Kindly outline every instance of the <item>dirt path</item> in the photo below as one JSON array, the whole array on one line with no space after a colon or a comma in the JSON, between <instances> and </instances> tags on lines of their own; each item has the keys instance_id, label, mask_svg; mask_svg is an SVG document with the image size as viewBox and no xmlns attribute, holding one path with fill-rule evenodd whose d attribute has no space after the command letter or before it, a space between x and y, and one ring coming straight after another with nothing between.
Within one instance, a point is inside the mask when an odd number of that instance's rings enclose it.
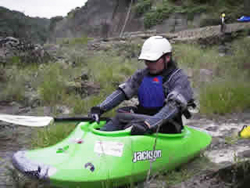
<instances>
[{"instance_id":1,"label":"dirt path","mask_svg":"<svg viewBox=\"0 0 250 188\"><path fill-rule=\"evenodd\" d=\"M220 37L222 34L220 30L220 25L216 25L218 26L210 26L193 29L190 29L181 31L174 33L177 36L172 40L180 42L195 40L209 38L217 36ZM238 23L226 24L226 28L225 33L231 33L248 29L249 31L250 27L250 22L245 22L247 23Z\"/></svg>"}]
</instances>

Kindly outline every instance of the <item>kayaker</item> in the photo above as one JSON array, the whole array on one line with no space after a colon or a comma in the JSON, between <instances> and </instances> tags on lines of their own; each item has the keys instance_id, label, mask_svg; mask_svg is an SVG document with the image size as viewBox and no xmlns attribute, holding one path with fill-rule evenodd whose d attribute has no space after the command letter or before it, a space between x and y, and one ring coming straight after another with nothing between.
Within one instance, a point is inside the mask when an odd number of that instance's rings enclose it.
<instances>
[{"instance_id":1,"label":"kayaker","mask_svg":"<svg viewBox=\"0 0 250 188\"><path fill-rule=\"evenodd\" d=\"M131 132L132 135L140 135L148 133L152 133L156 131L158 126L160 126L159 131L165 133L180 133L183 127L181 115L186 112L188 103L193 100L193 92L187 76L182 70L178 68L172 57L172 47L168 40L161 36L152 36L145 41L142 47L139 59L145 61L146 68L137 71L124 83L120 85L117 90L110 95L100 104L92 108L90 113L94 120L98 122L101 115L119 105L122 101L131 99L132 97L137 96L139 101L139 105L134 107L125 107L117 110L117 115L110 120L101 130L106 131L110 131L121 130L130 126L132 127ZM136 114L133 118L127 121L122 118L121 114L128 115L129 114ZM137 118L137 114L150 115L143 118Z\"/></svg>"}]
</instances>

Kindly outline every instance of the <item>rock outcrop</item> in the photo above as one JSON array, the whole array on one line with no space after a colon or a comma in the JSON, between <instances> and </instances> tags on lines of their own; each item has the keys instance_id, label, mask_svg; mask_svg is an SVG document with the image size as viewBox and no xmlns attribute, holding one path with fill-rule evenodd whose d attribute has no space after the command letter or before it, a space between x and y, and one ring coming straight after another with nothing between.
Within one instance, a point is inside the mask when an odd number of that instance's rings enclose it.
<instances>
[{"instance_id":1,"label":"rock outcrop","mask_svg":"<svg viewBox=\"0 0 250 188\"><path fill-rule=\"evenodd\" d=\"M126 15L130 2L130 0L90 0L72 16L64 18L62 21L58 22L56 27L54 31L54 38L78 36L79 37L85 34L89 36L102 36L103 38L107 37L112 34L117 34L121 31ZM141 30L142 26L140 21L135 20L128 23L133 25L133 27L127 27L130 28L134 28L134 30Z\"/></svg>"},{"instance_id":2,"label":"rock outcrop","mask_svg":"<svg viewBox=\"0 0 250 188\"><path fill-rule=\"evenodd\" d=\"M0 39L0 64L5 64L11 61L16 61L15 63L23 62L28 63L41 63L45 61L47 61L51 58L49 54L45 51L41 45L37 44L32 44L26 41L20 40L16 38L12 37L7 37ZM12 59L16 57L18 58L14 59Z\"/></svg>"},{"instance_id":3,"label":"rock outcrop","mask_svg":"<svg viewBox=\"0 0 250 188\"><path fill-rule=\"evenodd\" d=\"M137 16L135 12L130 7L131 2L137 3L135 1L127 0L89 0L84 6L78 9L75 13L70 16L65 17L65 18L57 23L55 28L53 32L50 37L52 40L57 38L72 37L81 37L82 35L86 35L90 37L101 38L105 39L111 37L120 36L122 33L127 32L146 31L144 24L144 18ZM154 26L152 29L158 32L176 32L188 28L188 22L195 27L199 27L202 16L198 15L194 16L193 21L188 21L188 15L179 13L174 13L167 19L161 24Z\"/></svg>"}]
</instances>

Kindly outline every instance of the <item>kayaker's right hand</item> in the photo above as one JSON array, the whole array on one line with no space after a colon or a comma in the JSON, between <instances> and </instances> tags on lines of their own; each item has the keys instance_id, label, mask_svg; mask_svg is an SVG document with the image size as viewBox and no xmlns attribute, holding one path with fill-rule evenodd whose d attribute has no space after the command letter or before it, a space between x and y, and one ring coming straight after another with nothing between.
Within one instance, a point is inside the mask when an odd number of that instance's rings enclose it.
<instances>
[{"instance_id":1,"label":"kayaker's right hand","mask_svg":"<svg viewBox=\"0 0 250 188\"><path fill-rule=\"evenodd\" d=\"M103 110L98 106L94 106L96 107L92 107L90 113L92 119L99 124L100 122L100 117L103 112Z\"/></svg>"},{"instance_id":2,"label":"kayaker's right hand","mask_svg":"<svg viewBox=\"0 0 250 188\"><path fill-rule=\"evenodd\" d=\"M133 124L132 123L131 135L143 135L149 132L149 128L148 125L143 122L137 122Z\"/></svg>"}]
</instances>

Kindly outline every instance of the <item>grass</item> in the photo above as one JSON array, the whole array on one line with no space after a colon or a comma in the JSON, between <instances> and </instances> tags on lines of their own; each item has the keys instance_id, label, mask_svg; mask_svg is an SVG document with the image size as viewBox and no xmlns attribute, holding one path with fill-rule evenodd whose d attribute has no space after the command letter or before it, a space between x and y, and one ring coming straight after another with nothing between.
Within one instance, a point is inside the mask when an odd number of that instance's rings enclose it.
<instances>
[{"instance_id":1,"label":"grass","mask_svg":"<svg viewBox=\"0 0 250 188\"><path fill-rule=\"evenodd\" d=\"M40 82L38 86L38 92L40 95L43 104L54 105L60 103L62 104L65 96L66 96L67 86L67 82L72 79L71 76L73 77L73 74L76 72L72 68L68 66L64 67L63 64L57 63L51 65L47 65L43 70L41 70L39 74L41 75L40 80Z\"/></svg>"},{"instance_id":2,"label":"grass","mask_svg":"<svg viewBox=\"0 0 250 188\"><path fill-rule=\"evenodd\" d=\"M118 57L111 57L107 54L102 54L101 56L97 56L90 59L89 60L88 67L88 71L90 76L93 80L95 82L99 83L101 88L105 88L106 91L108 88L108 92L113 91L120 83L124 81L135 71L137 66L134 66L133 67L133 63L136 65L137 62L134 62L128 60L123 60L122 58Z\"/></svg>"},{"instance_id":3,"label":"grass","mask_svg":"<svg viewBox=\"0 0 250 188\"><path fill-rule=\"evenodd\" d=\"M176 57L178 64L185 69L188 68L192 70L192 86L199 91L200 113L209 115L216 114L223 114L235 112L241 112L250 107L250 86L249 82L250 74L249 68L250 64L248 60L248 55L250 52L250 38L243 38L232 43L232 55L223 57L219 56L217 47L202 48L197 45L190 45L184 44L174 45L174 57ZM201 69L207 70L211 73L207 75L199 73Z\"/></svg>"},{"instance_id":4,"label":"grass","mask_svg":"<svg viewBox=\"0 0 250 188\"><path fill-rule=\"evenodd\" d=\"M60 39L56 42L59 44L74 46L75 45L81 45L81 46L86 44L90 41L94 39L92 38L90 38L85 35L81 36L83 37L73 38L66 38Z\"/></svg>"},{"instance_id":5,"label":"grass","mask_svg":"<svg viewBox=\"0 0 250 188\"><path fill-rule=\"evenodd\" d=\"M250 107L250 84L246 82L242 82L233 80L223 80L221 81L217 81L213 82L201 89L200 96L200 109L201 113L208 114L223 114L235 112L241 112L246 109Z\"/></svg>"},{"instance_id":6,"label":"grass","mask_svg":"<svg viewBox=\"0 0 250 188\"><path fill-rule=\"evenodd\" d=\"M18 67L14 66L11 68L6 68L5 71L5 78L1 78L4 80L5 80L5 84L3 85L3 89L0 93L0 99L4 101L24 101L25 97L25 92L26 88L25 85L28 78L27 73L26 75L25 70L19 70Z\"/></svg>"},{"instance_id":7,"label":"grass","mask_svg":"<svg viewBox=\"0 0 250 188\"><path fill-rule=\"evenodd\" d=\"M200 99L201 113L206 114L223 114L235 112L241 112L250 107L250 96L249 98L250 91L250 87L249 80L250 72L248 68L250 66L247 55L250 53L250 49L249 38L245 38L235 42L231 45L233 46L232 52L235 53L230 56L223 58L211 57L218 59L216 66L212 69L215 74L215 79L208 83L203 84L203 85L200 89Z\"/></svg>"},{"instance_id":8,"label":"grass","mask_svg":"<svg viewBox=\"0 0 250 188\"><path fill-rule=\"evenodd\" d=\"M228 144L233 145L238 141L240 137L237 135L229 135L231 136L226 136L225 139L225 143Z\"/></svg>"},{"instance_id":9,"label":"grass","mask_svg":"<svg viewBox=\"0 0 250 188\"><path fill-rule=\"evenodd\" d=\"M178 184L191 178L200 173L201 173L201 171L209 169L211 169L215 166L209 161L209 159L204 156L200 156L191 161L187 164L183 165L181 168L170 171L166 173L167 174L159 178L165 180L166 184L169 186ZM208 165L209 164L211 165Z\"/></svg>"},{"instance_id":10,"label":"grass","mask_svg":"<svg viewBox=\"0 0 250 188\"><path fill-rule=\"evenodd\" d=\"M41 128L35 131L33 135L35 137L33 137L31 142L33 147L36 148L41 148L50 146L55 144L59 142L68 136L74 129L77 122L67 122L63 123L56 123L43 128Z\"/></svg>"},{"instance_id":11,"label":"grass","mask_svg":"<svg viewBox=\"0 0 250 188\"><path fill-rule=\"evenodd\" d=\"M194 69L194 70L201 69L205 69L216 70L219 65L220 67L220 62L223 58L219 56L218 52L216 47L208 48L207 49L199 47L201 46L189 44L191 45L183 44L177 44L179 45L174 45L174 56L177 60L180 66L188 67Z\"/></svg>"}]
</instances>

